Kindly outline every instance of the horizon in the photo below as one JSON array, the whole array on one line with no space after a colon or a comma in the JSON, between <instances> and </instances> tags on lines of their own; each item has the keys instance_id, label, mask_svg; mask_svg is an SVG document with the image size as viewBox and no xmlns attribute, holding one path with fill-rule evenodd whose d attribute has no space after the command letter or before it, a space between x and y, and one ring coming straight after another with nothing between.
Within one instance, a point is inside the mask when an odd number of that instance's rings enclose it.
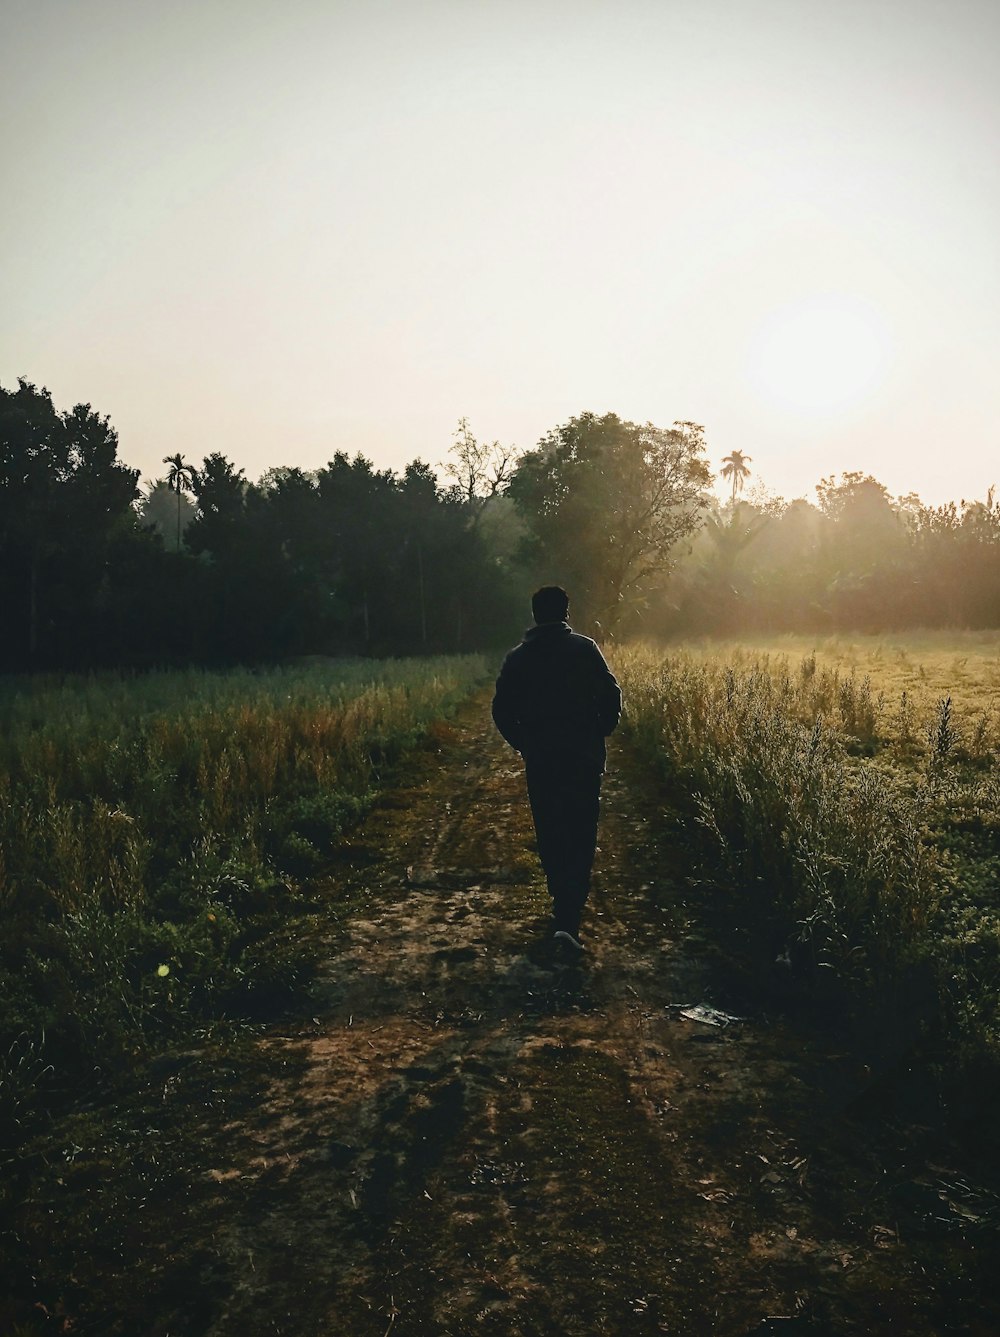
<instances>
[{"instance_id":1,"label":"horizon","mask_svg":"<svg viewBox=\"0 0 1000 1337\"><path fill-rule=\"evenodd\" d=\"M587 410L666 427L685 418L704 424L712 471L734 449L751 458L751 479L780 497L812 499L820 478L859 469L897 496L915 491L927 505L983 499L998 477L1000 310L1000 177L993 147L1000 131L1000 13L982 0L826 8L812 0L663 5L633 0L613 12L594 2L575 7L571 24L558 4L432 2L419 11L390 0L363 8L305 0L281 10L229 0L143 12L116 0L74 10L46 0L11 7L8 49L17 62L2 86L9 192L0 227L6 257L0 383L22 376L50 390L59 409L87 401L118 430L122 460L154 482L165 455L223 453L251 478L285 463L313 471L341 450L396 470L418 457L439 471L461 416L477 437L531 450L550 429Z\"/></svg>"}]
</instances>

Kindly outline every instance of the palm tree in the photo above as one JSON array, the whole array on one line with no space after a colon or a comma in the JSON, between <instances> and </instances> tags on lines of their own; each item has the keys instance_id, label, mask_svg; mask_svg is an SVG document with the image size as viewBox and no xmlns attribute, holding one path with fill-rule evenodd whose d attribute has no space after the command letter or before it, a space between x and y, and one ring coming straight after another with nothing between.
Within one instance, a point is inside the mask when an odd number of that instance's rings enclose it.
<instances>
[{"instance_id":1,"label":"palm tree","mask_svg":"<svg viewBox=\"0 0 1000 1337\"><path fill-rule=\"evenodd\" d=\"M183 455L179 454L164 458L163 462L170 466L167 477L167 486L176 493L177 501L177 528L176 533L177 551L180 552L181 532L181 493L193 491L194 485L197 478L197 472L194 467L185 463Z\"/></svg>"},{"instance_id":2,"label":"palm tree","mask_svg":"<svg viewBox=\"0 0 1000 1337\"><path fill-rule=\"evenodd\" d=\"M723 478L730 478L732 483L731 494L731 504L735 504L737 493L742 491L745 479L750 475L749 463L752 457L747 456L738 450L733 450L730 455L723 458L721 474Z\"/></svg>"}]
</instances>

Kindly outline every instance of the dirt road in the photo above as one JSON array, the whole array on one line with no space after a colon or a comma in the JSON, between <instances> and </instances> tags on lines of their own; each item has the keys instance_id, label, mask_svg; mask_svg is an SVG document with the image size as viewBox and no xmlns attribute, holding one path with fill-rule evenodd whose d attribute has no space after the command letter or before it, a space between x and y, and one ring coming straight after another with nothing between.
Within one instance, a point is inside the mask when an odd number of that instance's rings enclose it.
<instances>
[{"instance_id":1,"label":"dirt road","mask_svg":"<svg viewBox=\"0 0 1000 1337\"><path fill-rule=\"evenodd\" d=\"M387 793L358 833L331 884L331 905L348 891L357 909L326 937L313 1019L268 1032L249 1071L230 1077L245 1098L206 1108L199 1152L187 1163L188 1197L164 1212L164 1237L146 1247L136 1277L136 1335L423 1337L469 1334L748 1334L752 1333L923 1334L1000 1332L1000 1303L989 1298L989 1270L997 1248L995 1201L930 1130L886 1119L870 1108L863 1065L731 978L710 947L694 888L654 837L658 813L632 776L626 749L613 748L585 957L576 964L552 958L519 761L495 736L481 697L420 756L407 786ZM722 1026L689 1008L700 1003L745 1018ZM163 1099L193 1099L181 1072Z\"/></svg>"}]
</instances>

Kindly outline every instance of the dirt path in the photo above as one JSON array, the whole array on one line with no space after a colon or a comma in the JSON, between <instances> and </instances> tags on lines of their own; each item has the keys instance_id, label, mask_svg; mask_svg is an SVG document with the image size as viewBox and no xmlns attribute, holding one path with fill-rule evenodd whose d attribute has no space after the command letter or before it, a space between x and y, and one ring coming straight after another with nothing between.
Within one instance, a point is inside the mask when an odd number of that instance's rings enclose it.
<instances>
[{"instance_id":1,"label":"dirt path","mask_svg":"<svg viewBox=\"0 0 1000 1337\"><path fill-rule=\"evenodd\" d=\"M162 1298L136 1337L346 1334L350 1337L530 1334L975 1333L1000 1333L1000 1305L986 1297L996 1232L983 1185L973 1185L929 1132L871 1115L861 1064L730 991L721 970L708 964L685 880L677 883L648 836L655 814L629 785L628 759L616 748L606 788L598 876L586 927L589 951L579 965L554 961L546 944L547 909L533 851L520 764L493 734L482 698L440 733L440 749L420 758L412 785L387 794L359 832L338 879L366 902L329 941L313 1021L271 1033L261 1043L250 1100L238 1117L206 1134L187 1220L148 1262ZM721 1028L683 1017L679 1005L699 1003L747 1010L747 1019Z\"/></svg>"}]
</instances>

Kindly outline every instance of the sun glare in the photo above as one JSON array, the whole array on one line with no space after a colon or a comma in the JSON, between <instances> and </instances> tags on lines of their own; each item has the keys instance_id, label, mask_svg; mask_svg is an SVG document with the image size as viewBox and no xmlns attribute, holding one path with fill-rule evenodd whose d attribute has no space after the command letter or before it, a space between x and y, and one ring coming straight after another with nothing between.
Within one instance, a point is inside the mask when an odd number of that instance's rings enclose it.
<instances>
[{"instance_id":1,"label":"sun glare","mask_svg":"<svg viewBox=\"0 0 1000 1337\"><path fill-rule=\"evenodd\" d=\"M890 358L891 340L885 321L871 304L845 294L817 296L784 306L770 313L752 333L748 355L748 379L759 396L773 405L804 416L821 417L848 410L870 395L884 379Z\"/></svg>"}]
</instances>

